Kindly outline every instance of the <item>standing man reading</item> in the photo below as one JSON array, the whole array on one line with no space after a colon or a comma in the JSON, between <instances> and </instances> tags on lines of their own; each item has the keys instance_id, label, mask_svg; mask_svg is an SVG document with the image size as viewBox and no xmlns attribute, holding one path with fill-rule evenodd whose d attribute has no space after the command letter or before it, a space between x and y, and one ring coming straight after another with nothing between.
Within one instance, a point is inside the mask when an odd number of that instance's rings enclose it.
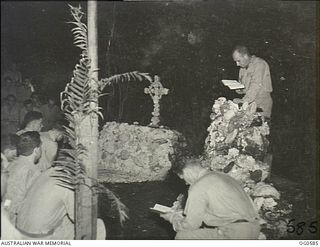
<instances>
[{"instance_id":1,"label":"standing man reading","mask_svg":"<svg viewBox=\"0 0 320 247\"><path fill-rule=\"evenodd\" d=\"M246 102L250 103L254 101L257 105L257 107L262 109L262 114L267 120L271 118L272 104L272 99L270 94L273 90L272 86L271 77L270 73L269 66L266 61L254 55L251 55L247 47L243 46L236 46L233 51L232 55L233 59L240 68L239 73L239 82L246 87L242 90L235 91L239 94L244 94L244 97L241 99L234 99L234 103L242 103Z\"/></svg>"}]
</instances>

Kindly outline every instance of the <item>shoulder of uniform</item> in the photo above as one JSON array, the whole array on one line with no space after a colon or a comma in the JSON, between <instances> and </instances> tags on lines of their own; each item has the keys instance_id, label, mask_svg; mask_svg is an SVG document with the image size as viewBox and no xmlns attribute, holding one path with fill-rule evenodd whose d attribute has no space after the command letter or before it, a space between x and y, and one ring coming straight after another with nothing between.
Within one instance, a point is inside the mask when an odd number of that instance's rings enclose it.
<instances>
[{"instance_id":1,"label":"shoulder of uniform","mask_svg":"<svg viewBox=\"0 0 320 247\"><path fill-rule=\"evenodd\" d=\"M263 59L259 57L255 57L253 63L256 64L267 65L267 62Z\"/></svg>"},{"instance_id":2,"label":"shoulder of uniform","mask_svg":"<svg viewBox=\"0 0 320 247\"><path fill-rule=\"evenodd\" d=\"M192 187L196 187L195 188L203 186L203 185L208 183L212 184L213 181L214 183L214 177L216 177L216 173L214 172L210 172L208 173L202 177L197 181L194 183Z\"/></svg>"}]
</instances>

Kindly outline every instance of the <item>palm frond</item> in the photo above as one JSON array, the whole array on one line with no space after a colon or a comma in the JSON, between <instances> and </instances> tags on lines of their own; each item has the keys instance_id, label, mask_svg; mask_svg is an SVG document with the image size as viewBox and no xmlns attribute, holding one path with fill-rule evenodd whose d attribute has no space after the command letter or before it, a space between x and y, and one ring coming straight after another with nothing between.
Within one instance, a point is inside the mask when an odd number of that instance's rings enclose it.
<instances>
[{"instance_id":1,"label":"palm frond","mask_svg":"<svg viewBox=\"0 0 320 247\"><path fill-rule=\"evenodd\" d=\"M96 189L99 194L103 194L107 196L107 197L111 202L111 208L117 212L119 213L119 220L122 227L123 225L123 223L128 219L129 219L128 213L129 211L127 207L122 203L115 193L114 193L110 190L104 185L100 183L98 183Z\"/></svg>"},{"instance_id":2,"label":"palm frond","mask_svg":"<svg viewBox=\"0 0 320 247\"><path fill-rule=\"evenodd\" d=\"M56 161L55 164L55 168L60 168L60 170L58 170L53 174L50 176L53 178L57 181L58 181L60 185L63 185L67 187L71 187L74 190L79 183L84 179L85 175L85 170L81 168L74 163L70 162L69 161L67 166L64 162Z\"/></svg>"},{"instance_id":3,"label":"palm frond","mask_svg":"<svg viewBox=\"0 0 320 247\"><path fill-rule=\"evenodd\" d=\"M88 56L88 49L87 26L82 21L84 14L81 9L81 6L75 7L69 5L74 20L70 22L74 26L71 31L74 36L74 45L78 47L82 50L81 57L78 64L76 64L73 72L73 76L70 81L66 86L63 92L60 93L61 109L64 113L65 119L69 122L69 126L64 126L65 132L64 134L67 138L71 147L70 149L60 149L58 155L57 161L54 162L54 171L51 175L55 180L57 185L76 191L80 184L84 184L88 177L86 171L83 161L88 152L85 148L79 141L78 133L80 124L85 117L92 113L95 113L101 116L100 108L97 103L102 90L105 85L122 81L139 80L152 80L148 74L142 73L136 71L113 76L98 82L93 80L91 72L95 72L90 67L91 62ZM103 185L95 182L92 188L99 193L105 194L111 202L111 206L119 213L119 218L121 225L128 217L128 210L115 194Z\"/></svg>"},{"instance_id":4,"label":"palm frond","mask_svg":"<svg viewBox=\"0 0 320 247\"><path fill-rule=\"evenodd\" d=\"M108 85L115 84L123 82L136 81L140 81L147 80L151 82L152 82L152 78L151 77L148 73L143 73L138 71L134 71L132 72L128 72L120 74L117 74L107 78L103 79L102 78L99 82L99 87L101 92L105 86Z\"/></svg>"},{"instance_id":5,"label":"palm frond","mask_svg":"<svg viewBox=\"0 0 320 247\"><path fill-rule=\"evenodd\" d=\"M74 44L82 50L82 55L87 58L88 50L87 31L87 27L81 20L84 15L84 14L81 10L81 6L77 7L74 7L68 4L70 8L71 12L72 15L75 21L68 22L68 23L73 24L76 26L76 27L71 30L74 36Z\"/></svg>"}]
</instances>

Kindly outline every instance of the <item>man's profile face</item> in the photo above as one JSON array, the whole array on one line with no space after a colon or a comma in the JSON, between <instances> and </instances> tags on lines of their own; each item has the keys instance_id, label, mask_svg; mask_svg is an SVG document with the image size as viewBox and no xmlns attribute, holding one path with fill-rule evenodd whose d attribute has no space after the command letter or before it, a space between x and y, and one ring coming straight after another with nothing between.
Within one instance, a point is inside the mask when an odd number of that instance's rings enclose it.
<instances>
[{"instance_id":1,"label":"man's profile face","mask_svg":"<svg viewBox=\"0 0 320 247\"><path fill-rule=\"evenodd\" d=\"M250 57L246 54L244 54L244 55L238 52L239 51L234 51L233 55L233 59L236 63L236 65L242 68L244 68L248 66L250 61Z\"/></svg>"}]
</instances>

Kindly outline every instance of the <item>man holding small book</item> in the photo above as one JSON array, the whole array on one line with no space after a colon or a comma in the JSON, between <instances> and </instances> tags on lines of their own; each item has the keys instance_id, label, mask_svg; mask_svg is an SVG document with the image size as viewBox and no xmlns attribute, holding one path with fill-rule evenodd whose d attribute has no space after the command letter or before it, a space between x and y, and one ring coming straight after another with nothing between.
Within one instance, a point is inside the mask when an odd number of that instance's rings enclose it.
<instances>
[{"instance_id":1,"label":"man holding small book","mask_svg":"<svg viewBox=\"0 0 320 247\"><path fill-rule=\"evenodd\" d=\"M176 204L171 208L173 212L168 212L160 214L161 217L170 222L177 233L175 239L258 239L260 232L260 228L259 217L251 199L236 180L226 174L218 172L211 171L206 168L201 166L201 160L191 157L176 167L175 172L180 178L185 180L186 184L190 185L186 205L183 211Z\"/></svg>"},{"instance_id":2,"label":"man holding small book","mask_svg":"<svg viewBox=\"0 0 320 247\"><path fill-rule=\"evenodd\" d=\"M243 46L236 46L234 50L232 55L233 59L240 68L239 73L239 82L245 86L245 89L235 90L239 94L244 94L244 97L241 99L234 99L234 103L242 103L246 102L250 103L254 101L256 102L258 108L260 108L263 110L262 115L267 118L271 117L272 106L272 102L271 93L273 89L272 86L271 77L270 73L269 66L266 61L260 58L250 54L247 47Z\"/></svg>"}]
</instances>

